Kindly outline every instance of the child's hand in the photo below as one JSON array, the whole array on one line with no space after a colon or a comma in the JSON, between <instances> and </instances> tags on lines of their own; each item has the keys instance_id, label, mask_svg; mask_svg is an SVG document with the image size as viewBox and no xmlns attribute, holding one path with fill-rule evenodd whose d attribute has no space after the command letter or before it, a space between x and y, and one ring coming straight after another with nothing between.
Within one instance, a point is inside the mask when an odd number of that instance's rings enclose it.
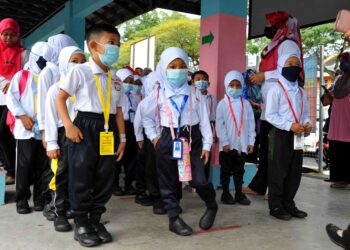
<instances>
[{"instance_id":1,"label":"child's hand","mask_svg":"<svg viewBox=\"0 0 350 250\"><path fill-rule=\"evenodd\" d=\"M203 159L204 163L205 166L208 162L209 160L209 151L205 150L203 150L201 154L201 157L199 158Z\"/></svg>"},{"instance_id":2,"label":"child's hand","mask_svg":"<svg viewBox=\"0 0 350 250\"><path fill-rule=\"evenodd\" d=\"M155 148L159 140L159 137L157 137L152 140L152 141L154 148Z\"/></svg>"},{"instance_id":3,"label":"child's hand","mask_svg":"<svg viewBox=\"0 0 350 250\"><path fill-rule=\"evenodd\" d=\"M137 142L140 149L142 149L144 144L144 141L139 141Z\"/></svg>"},{"instance_id":4,"label":"child's hand","mask_svg":"<svg viewBox=\"0 0 350 250\"><path fill-rule=\"evenodd\" d=\"M115 153L117 157L117 162L119 162L122 158L123 157L126 145L126 142L120 142L119 146L118 147L117 152Z\"/></svg>"},{"instance_id":5,"label":"child's hand","mask_svg":"<svg viewBox=\"0 0 350 250\"><path fill-rule=\"evenodd\" d=\"M254 146L252 145L248 145L247 149L248 153L249 154L253 153L254 149Z\"/></svg>"},{"instance_id":6,"label":"child's hand","mask_svg":"<svg viewBox=\"0 0 350 250\"><path fill-rule=\"evenodd\" d=\"M45 140L45 131L44 130L40 131L42 132L42 144L45 149L47 148L47 144Z\"/></svg>"},{"instance_id":7,"label":"child's hand","mask_svg":"<svg viewBox=\"0 0 350 250\"><path fill-rule=\"evenodd\" d=\"M230 145L227 145L223 147L223 152L228 152L232 149L230 149Z\"/></svg>"},{"instance_id":8,"label":"child's hand","mask_svg":"<svg viewBox=\"0 0 350 250\"><path fill-rule=\"evenodd\" d=\"M19 116L19 118L23 124L23 126L24 126L26 130L31 131L34 125L34 119L32 117L25 115L21 115L23 116Z\"/></svg>"},{"instance_id":9,"label":"child's hand","mask_svg":"<svg viewBox=\"0 0 350 250\"><path fill-rule=\"evenodd\" d=\"M83 135L79 128L77 127L73 124L72 124L66 128L66 137L71 140L75 143L80 143L83 138L84 140Z\"/></svg>"},{"instance_id":10,"label":"child's hand","mask_svg":"<svg viewBox=\"0 0 350 250\"><path fill-rule=\"evenodd\" d=\"M249 77L249 78L252 83L258 84L262 83L265 79L265 75L264 72L259 72L255 74L251 74Z\"/></svg>"},{"instance_id":11,"label":"child's hand","mask_svg":"<svg viewBox=\"0 0 350 250\"><path fill-rule=\"evenodd\" d=\"M293 123L290 130L295 133L300 134L303 132L304 132L304 126L298 123Z\"/></svg>"},{"instance_id":12,"label":"child's hand","mask_svg":"<svg viewBox=\"0 0 350 250\"><path fill-rule=\"evenodd\" d=\"M47 152L47 156L51 159L58 159L60 156L60 149L55 149L57 150L52 150Z\"/></svg>"},{"instance_id":13,"label":"child's hand","mask_svg":"<svg viewBox=\"0 0 350 250\"><path fill-rule=\"evenodd\" d=\"M306 133L310 133L312 129L312 126L309 122L304 125L304 129Z\"/></svg>"}]
</instances>

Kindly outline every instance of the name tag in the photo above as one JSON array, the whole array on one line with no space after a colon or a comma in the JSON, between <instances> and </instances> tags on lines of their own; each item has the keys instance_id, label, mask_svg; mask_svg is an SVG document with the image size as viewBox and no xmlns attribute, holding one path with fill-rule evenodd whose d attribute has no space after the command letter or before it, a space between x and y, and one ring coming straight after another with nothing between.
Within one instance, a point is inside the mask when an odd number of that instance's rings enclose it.
<instances>
[{"instance_id":1,"label":"name tag","mask_svg":"<svg viewBox=\"0 0 350 250\"><path fill-rule=\"evenodd\" d=\"M100 132L100 155L114 155L115 151L114 150L114 137L113 132L107 132L109 133L104 132Z\"/></svg>"},{"instance_id":2,"label":"name tag","mask_svg":"<svg viewBox=\"0 0 350 250\"><path fill-rule=\"evenodd\" d=\"M179 139L177 139L173 141L172 150L172 158L175 160L182 160L183 154L183 141Z\"/></svg>"},{"instance_id":3,"label":"name tag","mask_svg":"<svg viewBox=\"0 0 350 250\"><path fill-rule=\"evenodd\" d=\"M294 134L294 150L304 150L304 134Z\"/></svg>"},{"instance_id":4,"label":"name tag","mask_svg":"<svg viewBox=\"0 0 350 250\"><path fill-rule=\"evenodd\" d=\"M135 111L131 110L129 110L129 119L131 123L133 123L135 118Z\"/></svg>"}]
</instances>

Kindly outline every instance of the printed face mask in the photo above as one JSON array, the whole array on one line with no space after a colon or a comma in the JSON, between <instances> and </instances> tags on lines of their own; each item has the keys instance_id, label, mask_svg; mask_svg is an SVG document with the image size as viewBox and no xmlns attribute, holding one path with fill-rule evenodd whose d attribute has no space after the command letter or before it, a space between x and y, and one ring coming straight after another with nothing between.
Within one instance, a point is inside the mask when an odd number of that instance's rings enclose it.
<instances>
[{"instance_id":1,"label":"printed face mask","mask_svg":"<svg viewBox=\"0 0 350 250\"><path fill-rule=\"evenodd\" d=\"M200 81L196 81L195 84L196 88L197 88L201 91L205 90L207 89L209 85L208 81L202 80L198 80Z\"/></svg>"}]
</instances>

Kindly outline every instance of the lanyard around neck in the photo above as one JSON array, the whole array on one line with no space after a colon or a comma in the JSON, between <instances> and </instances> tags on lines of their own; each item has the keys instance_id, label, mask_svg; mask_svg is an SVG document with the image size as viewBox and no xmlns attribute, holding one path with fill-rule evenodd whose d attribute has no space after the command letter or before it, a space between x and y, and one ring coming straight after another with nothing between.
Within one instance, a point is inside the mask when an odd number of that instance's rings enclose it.
<instances>
[{"instance_id":1,"label":"lanyard around neck","mask_svg":"<svg viewBox=\"0 0 350 250\"><path fill-rule=\"evenodd\" d=\"M238 126L236 118L232 105L230 97L227 95L229 107L230 109L231 115L233 119L236 129L238 137L240 137L242 132L243 123L244 111L244 106L243 101L241 96L240 99L242 105L242 109L240 121L240 125L238 129Z\"/></svg>"},{"instance_id":2,"label":"lanyard around neck","mask_svg":"<svg viewBox=\"0 0 350 250\"><path fill-rule=\"evenodd\" d=\"M283 85L279 80L278 82L284 93L286 97L288 103L291 110L296 123L300 123L300 121L302 117L303 108L304 104L303 95L302 91L299 89L301 97L302 103L300 112L299 119L297 117L294 109L292 105L291 101L287 92Z\"/></svg>"}]
</instances>

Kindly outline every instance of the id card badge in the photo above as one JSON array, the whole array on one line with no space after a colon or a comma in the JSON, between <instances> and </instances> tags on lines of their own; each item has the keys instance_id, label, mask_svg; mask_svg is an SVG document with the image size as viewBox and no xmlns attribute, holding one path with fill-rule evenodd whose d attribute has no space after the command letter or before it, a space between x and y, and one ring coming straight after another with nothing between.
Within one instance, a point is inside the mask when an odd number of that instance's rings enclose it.
<instances>
[{"instance_id":1,"label":"id card badge","mask_svg":"<svg viewBox=\"0 0 350 250\"><path fill-rule=\"evenodd\" d=\"M183 154L183 141L179 139L177 139L173 141L172 150L172 159L177 160L182 160Z\"/></svg>"},{"instance_id":2,"label":"id card badge","mask_svg":"<svg viewBox=\"0 0 350 250\"><path fill-rule=\"evenodd\" d=\"M114 137L113 132L100 132L100 155L114 155L115 151L114 150Z\"/></svg>"},{"instance_id":3,"label":"id card badge","mask_svg":"<svg viewBox=\"0 0 350 250\"><path fill-rule=\"evenodd\" d=\"M135 111L131 110L129 110L129 119L131 123L133 123L135 118Z\"/></svg>"},{"instance_id":4,"label":"id card badge","mask_svg":"<svg viewBox=\"0 0 350 250\"><path fill-rule=\"evenodd\" d=\"M294 134L294 150L304 150L304 134Z\"/></svg>"}]
</instances>

